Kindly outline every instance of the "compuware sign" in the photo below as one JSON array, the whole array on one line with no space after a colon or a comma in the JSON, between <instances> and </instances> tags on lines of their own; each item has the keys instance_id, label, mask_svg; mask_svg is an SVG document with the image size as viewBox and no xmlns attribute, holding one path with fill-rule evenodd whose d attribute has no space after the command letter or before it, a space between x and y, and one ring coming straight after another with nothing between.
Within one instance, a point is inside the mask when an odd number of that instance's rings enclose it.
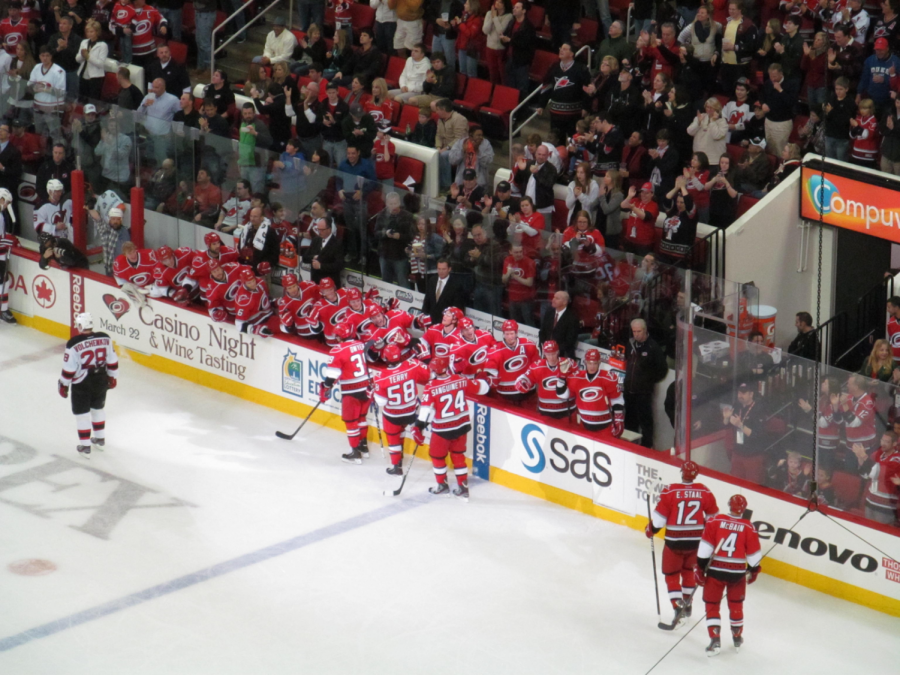
<instances>
[{"instance_id":1,"label":"compuware sign","mask_svg":"<svg viewBox=\"0 0 900 675\"><path fill-rule=\"evenodd\" d=\"M635 456L612 446L513 415L493 415L491 419L491 465L508 472L588 498L596 504L631 515L635 514L635 487L637 476Z\"/></svg>"}]
</instances>

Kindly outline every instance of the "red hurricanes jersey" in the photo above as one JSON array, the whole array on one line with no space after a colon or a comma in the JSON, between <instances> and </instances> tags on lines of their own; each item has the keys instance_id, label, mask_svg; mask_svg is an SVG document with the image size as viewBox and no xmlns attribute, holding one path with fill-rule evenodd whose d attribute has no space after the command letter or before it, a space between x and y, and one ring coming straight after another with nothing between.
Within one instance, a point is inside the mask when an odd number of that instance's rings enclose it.
<instances>
[{"instance_id":1,"label":"red hurricanes jersey","mask_svg":"<svg viewBox=\"0 0 900 675\"><path fill-rule=\"evenodd\" d=\"M491 375L491 383L499 394L505 396L518 395L515 384L520 375L526 372L531 363L537 360L539 356L536 345L525 337L519 337L517 342L513 347L509 347L504 341L498 341L488 354L488 362L485 370Z\"/></svg>"},{"instance_id":2,"label":"red hurricanes jersey","mask_svg":"<svg viewBox=\"0 0 900 675\"><path fill-rule=\"evenodd\" d=\"M282 332L288 333L295 331L298 336L311 337L315 336L314 327L310 322L309 318L315 304L320 297L318 284L301 280L298 285L300 290L299 294L296 298L289 296L286 292L278 301L277 306Z\"/></svg>"},{"instance_id":3,"label":"red hurricanes jersey","mask_svg":"<svg viewBox=\"0 0 900 675\"><path fill-rule=\"evenodd\" d=\"M158 261L152 249L139 249L137 262L133 264L129 262L124 254L117 256L114 262L113 269L114 278L120 286L126 283L131 283L141 288L150 286L153 281L153 273Z\"/></svg>"},{"instance_id":4,"label":"red hurricanes jersey","mask_svg":"<svg viewBox=\"0 0 900 675\"><path fill-rule=\"evenodd\" d=\"M575 400L575 404L582 423L605 427L612 423L612 406L624 404L618 377L608 370L602 369L592 375L585 370L577 370L568 374L566 382L569 393Z\"/></svg>"},{"instance_id":5,"label":"red hurricanes jersey","mask_svg":"<svg viewBox=\"0 0 900 675\"><path fill-rule=\"evenodd\" d=\"M866 503L880 510L896 510L898 503L898 486L894 485L890 478L900 475L900 452L895 452L885 457L883 450L879 448L871 457L874 464L866 476L869 480L866 491Z\"/></svg>"},{"instance_id":6,"label":"red hurricanes jersey","mask_svg":"<svg viewBox=\"0 0 900 675\"><path fill-rule=\"evenodd\" d=\"M851 399L849 411L842 411L842 418L845 428L846 442L850 446L855 443L860 443L864 445L869 445L873 443L876 437L875 418L876 420L874 400L869 395L864 393L858 397Z\"/></svg>"},{"instance_id":7,"label":"red hurricanes jersey","mask_svg":"<svg viewBox=\"0 0 900 675\"><path fill-rule=\"evenodd\" d=\"M369 373L365 357L365 346L361 341L351 340L332 346L327 364L323 372L325 376L339 382L342 395L362 394L366 392L369 382Z\"/></svg>"},{"instance_id":8,"label":"red hurricanes jersey","mask_svg":"<svg viewBox=\"0 0 900 675\"><path fill-rule=\"evenodd\" d=\"M132 22L132 46L133 54L139 56L152 53L156 50L155 34L161 26L166 26L167 22L157 10L146 4L142 9L135 8L135 13Z\"/></svg>"},{"instance_id":9,"label":"red hurricanes jersey","mask_svg":"<svg viewBox=\"0 0 900 675\"><path fill-rule=\"evenodd\" d=\"M225 272L225 280L219 281L210 276L204 281L201 288L201 293L206 303L210 316L216 321L224 321L229 314L235 314L234 299L240 285L239 276L239 270L240 266L236 263L227 263L221 267Z\"/></svg>"},{"instance_id":10,"label":"red hurricanes jersey","mask_svg":"<svg viewBox=\"0 0 900 675\"><path fill-rule=\"evenodd\" d=\"M486 366L489 351L497 342L489 332L476 329L474 341L468 341L460 334L459 341L451 345L449 354L451 367L454 372L468 376L472 376L479 372Z\"/></svg>"},{"instance_id":11,"label":"red hurricanes jersey","mask_svg":"<svg viewBox=\"0 0 900 675\"><path fill-rule=\"evenodd\" d=\"M706 523L698 550L698 558L704 559L712 557L708 571L713 574L717 572L727 575L739 575L745 573L747 567L758 567L762 557L758 535L750 521L724 514L714 516Z\"/></svg>"},{"instance_id":12,"label":"red hurricanes jersey","mask_svg":"<svg viewBox=\"0 0 900 675\"><path fill-rule=\"evenodd\" d=\"M394 101L385 97L381 104L376 104L370 99L364 106L365 111L370 114L378 127L382 121L392 121L395 110L395 105Z\"/></svg>"},{"instance_id":13,"label":"red hurricanes jersey","mask_svg":"<svg viewBox=\"0 0 900 675\"><path fill-rule=\"evenodd\" d=\"M15 57L16 47L19 42L26 39L28 22L26 18L22 17L18 22L14 24L11 19L8 17L0 21L0 35L6 46L6 51Z\"/></svg>"},{"instance_id":14,"label":"red hurricanes jersey","mask_svg":"<svg viewBox=\"0 0 900 675\"><path fill-rule=\"evenodd\" d=\"M900 361L900 323L895 317L891 317L887 323L887 333L891 348L894 361Z\"/></svg>"},{"instance_id":15,"label":"red hurricanes jersey","mask_svg":"<svg viewBox=\"0 0 900 675\"><path fill-rule=\"evenodd\" d=\"M343 319L349 306L344 289L336 289L337 297L333 302L321 296L310 316L310 321L315 323L316 332L321 332L329 346L334 346L338 344L338 340L334 335L334 329Z\"/></svg>"},{"instance_id":16,"label":"red hurricanes jersey","mask_svg":"<svg viewBox=\"0 0 900 675\"><path fill-rule=\"evenodd\" d=\"M445 333L443 326L439 324L429 327L423 336L422 340L431 356L449 356L451 346L457 343L462 339L459 330L454 327L449 333Z\"/></svg>"},{"instance_id":17,"label":"red hurricanes jersey","mask_svg":"<svg viewBox=\"0 0 900 675\"><path fill-rule=\"evenodd\" d=\"M718 512L716 500L711 491L702 483L674 483L665 488L652 515L653 525L656 529L666 528L665 538L666 544L675 549L684 550L695 550L699 545L707 520Z\"/></svg>"},{"instance_id":18,"label":"red hurricanes jersey","mask_svg":"<svg viewBox=\"0 0 900 675\"><path fill-rule=\"evenodd\" d=\"M208 250L201 251L195 249L191 263L192 268L191 275L199 281L209 276L210 271L209 266L210 261L214 259ZM218 258L215 258L220 264L233 263L238 262L238 253L234 248L222 245L219 250Z\"/></svg>"},{"instance_id":19,"label":"red hurricanes jersey","mask_svg":"<svg viewBox=\"0 0 900 675\"><path fill-rule=\"evenodd\" d=\"M415 414L418 408L418 385L423 385L428 382L430 375L428 368L421 362L416 359L410 359L387 367L375 381L375 399L385 416L398 423L403 419Z\"/></svg>"},{"instance_id":20,"label":"red hurricanes jersey","mask_svg":"<svg viewBox=\"0 0 900 675\"><path fill-rule=\"evenodd\" d=\"M367 341L377 341L382 340L386 343L394 342L400 334L405 334L408 338L409 334L409 329L413 323L413 317L405 311L395 309L388 311L385 315L387 321L383 327L378 327L369 319L365 320L358 329L362 338Z\"/></svg>"},{"instance_id":21,"label":"red hurricanes jersey","mask_svg":"<svg viewBox=\"0 0 900 675\"><path fill-rule=\"evenodd\" d=\"M273 313L272 306L267 287L263 280L258 279L256 289L252 290L242 283L238 284L235 294L235 320L238 327L245 322L261 319L262 315Z\"/></svg>"},{"instance_id":22,"label":"red hurricanes jersey","mask_svg":"<svg viewBox=\"0 0 900 675\"><path fill-rule=\"evenodd\" d=\"M183 286L185 281L189 281L192 260L194 253L189 247L181 247L173 251L175 263L172 268L159 261L153 270L153 297L165 297L169 289Z\"/></svg>"},{"instance_id":23,"label":"red hurricanes jersey","mask_svg":"<svg viewBox=\"0 0 900 675\"><path fill-rule=\"evenodd\" d=\"M557 386L565 386L566 380L560 369L559 364L551 367L544 358L530 364L527 369L518 379L524 381L531 387L536 388L538 396L538 412L550 413L569 412L572 403L568 391L564 390L562 395L558 394Z\"/></svg>"},{"instance_id":24,"label":"red hurricanes jersey","mask_svg":"<svg viewBox=\"0 0 900 675\"><path fill-rule=\"evenodd\" d=\"M125 5L117 2L112 11L110 17L110 31L116 35L116 27L131 27L131 23L135 15L135 10L133 6L129 5Z\"/></svg>"},{"instance_id":25,"label":"red hurricanes jersey","mask_svg":"<svg viewBox=\"0 0 900 675\"><path fill-rule=\"evenodd\" d=\"M470 428L470 420L467 396L487 393L489 386L485 381L476 379L471 380L457 374L448 374L431 381L425 388L422 398L419 420L431 422L433 433L449 439L454 439L468 432Z\"/></svg>"}]
</instances>

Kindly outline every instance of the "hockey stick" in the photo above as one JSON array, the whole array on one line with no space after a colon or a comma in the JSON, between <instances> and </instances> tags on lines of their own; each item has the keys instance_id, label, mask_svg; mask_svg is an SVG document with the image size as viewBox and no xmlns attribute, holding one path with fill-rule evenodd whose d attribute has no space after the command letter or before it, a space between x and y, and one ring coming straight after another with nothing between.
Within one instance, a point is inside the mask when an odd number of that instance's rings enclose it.
<instances>
[{"instance_id":1,"label":"hockey stick","mask_svg":"<svg viewBox=\"0 0 900 675\"><path fill-rule=\"evenodd\" d=\"M374 408L376 427L378 432L379 442L383 459L385 458L385 452L379 414L380 410L374 395L374 382L370 371L369 376L369 381L370 387L373 391L371 402Z\"/></svg>"},{"instance_id":2,"label":"hockey stick","mask_svg":"<svg viewBox=\"0 0 900 675\"><path fill-rule=\"evenodd\" d=\"M313 408L297 429L293 433L289 435L285 433L280 431L276 431L276 437L286 440L292 440L300 431L313 414L318 408L321 404L320 400Z\"/></svg>"},{"instance_id":3,"label":"hockey stick","mask_svg":"<svg viewBox=\"0 0 900 675\"><path fill-rule=\"evenodd\" d=\"M668 624L662 622L658 623L658 628L667 631L672 631L678 626L688 606L690 606L694 595L699 586L695 581L695 586L686 602L678 609L672 622ZM704 569L704 575L706 575L711 564L724 542L724 539L720 539L707 564Z\"/></svg>"},{"instance_id":4,"label":"hockey stick","mask_svg":"<svg viewBox=\"0 0 900 675\"><path fill-rule=\"evenodd\" d=\"M413 452L412 457L406 471L403 476L400 486L395 490L390 493L393 497L399 496L411 471L411 468L415 459L418 448L421 446L417 443L415 447ZM386 489L383 494L386 496L389 494Z\"/></svg>"},{"instance_id":5,"label":"hockey stick","mask_svg":"<svg viewBox=\"0 0 900 675\"><path fill-rule=\"evenodd\" d=\"M655 594L658 619L659 624L661 624L661 610L659 598L658 576L656 565L654 536L651 534L650 540L655 590ZM647 505L649 525L652 529L652 518L650 500L650 496L648 492L647 499Z\"/></svg>"}]
</instances>

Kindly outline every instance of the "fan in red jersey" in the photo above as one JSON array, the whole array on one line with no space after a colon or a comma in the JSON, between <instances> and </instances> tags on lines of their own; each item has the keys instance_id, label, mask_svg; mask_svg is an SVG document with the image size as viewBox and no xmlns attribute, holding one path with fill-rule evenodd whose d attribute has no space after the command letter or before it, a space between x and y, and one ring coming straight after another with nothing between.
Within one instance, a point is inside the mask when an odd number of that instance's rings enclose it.
<instances>
[{"instance_id":1,"label":"fan in red jersey","mask_svg":"<svg viewBox=\"0 0 900 675\"><path fill-rule=\"evenodd\" d=\"M403 449L401 436L404 430L415 421L419 406L418 393L418 385L425 385L429 379L429 369L415 358L404 359L401 347L395 344L388 344L382 352L382 357L389 365L375 381L375 390L374 399L382 411L384 431L388 440L391 465L386 471L392 475L402 475L402 459Z\"/></svg>"},{"instance_id":2,"label":"fan in red jersey","mask_svg":"<svg viewBox=\"0 0 900 675\"><path fill-rule=\"evenodd\" d=\"M175 250L167 246L162 246L156 251L158 263L153 272L154 282L151 288L150 297L157 298L170 298L177 303L186 304L191 298L192 294L197 295L199 291L197 281L191 277L191 263L194 253L189 247L181 247Z\"/></svg>"},{"instance_id":3,"label":"fan in red jersey","mask_svg":"<svg viewBox=\"0 0 900 675\"><path fill-rule=\"evenodd\" d=\"M502 326L503 339L495 344L488 354L488 362L484 370L491 377L491 384L503 399L511 401L521 401L526 396L517 390L516 383L520 376L527 371L529 365L539 358L538 351L536 345L526 338L518 336L518 322L511 320L506 320Z\"/></svg>"},{"instance_id":4,"label":"fan in red jersey","mask_svg":"<svg viewBox=\"0 0 900 675\"><path fill-rule=\"evenodd\" d=\"M887 311L889 315L886 328L887 336L891 346L893 359L895 362L900 361L900 296L892 296L887 303Z\"/></svg>"},{"instance_id":5,"label":"fan in red jersey","mask_svg":"<svg viewBox=\"0 0 900 675\"><path fill-rule=\"evenodd\" d=\"M565 376L572 364L570 359L559 359L559 346L554 340L548 340L543 343L544 358L530 363L526 371L519 376L515 383L516 390L524 395L536 388L538 396L538 412L542 415L556 419L562 419L568 417L572 403L570 394L567 389Z\"/></svg>"},{"instance_id":6,"label":"fan in red jersey","mask_svg":"<svg viewBox=\"0 0 900 675\"><path fill-rule=\"evenodd\" d=\"M467 317L461 317L457 324L460 334L458 342L451 345L449 355L452 371L471 377L482 371L487 362L488 351L495 345L496 341L489 332L475 328L473 321Z\"/></svg>"},{"instance_id":7,"label":"fan in red jersey","mask_svg":"<svg viewBox=\"0 0 900 675\"><path fill-rule=\"evenodd\" d=\"M201 291L208 310L209 315L215 322L223 322L236 313L234 301L240 282L240 266L235 262L221 264L214 260L209 262L210 273L201 284Z\"/></svg>"},{"instance_id":8,"label":"fan in red jersey","mask_svg":"<svg viewBox=\"0 0 900 675\"><path fill-rule=\"evenodd\" d=\"M128 241L122 245L122 254L116 257L113 266L114 277L119 286L129 283L139 288L147 288L153 283L153 272L157 262L155 252L151 249L140 249L132 242Z\"/></svg>"},{"instance_id":9,"label":"fan in red jersey","mask_svg":"<svg viewBox=\"0 0 900 675\"><path fill-rule=\"evenodd\" d=\"M195 251L191 263L192 269L191 274L203 288L203 282L211 273L210 262L215 261L221 265L228 263L236 263L238 259L238 253L234 248L223 245L219 234L215 232L209 232L204 237L204 242L207 247L205 251Z\"/></svg>"},{"instance_id":10,"label":"fan in red jersey","mask_svg":"<svg viewBox=\"0 0 900 675\"><path fill-rule=\"evenodd\" d=\"M853 449L858 465L858 474L868 481L865 493L865 517L886 525L897 525L898 488L900 484L900 450L897 446L898 437L891 431L885 431L881 436L879 449L869 455L861 445L855 445Z\"/></svg>"},{"instance_id":11,"label":"fan in red jersey","mask_svg":"<svg viewBox=\"0 0 900 675\"><path fill-rule=\"evenodd\" d=\"M239 332L244 333L248 332L263 337L271 337L273 334L266 324L273 317L274 313L266 284L262 278L258 278L250 266L241 266L239 275L240 283L237 287L234 300L235 312L235 325ZM268 263L262 262L257 265L258 270L263 276L270 271Z\"/></svg>"},{"instance_id":12,"label":"fan in red jersey","mask_svg":"<svg viewBox=\"0 0 900 675\"><path fill-rule=\"evenodd\" d=\"M294 333L299 336L311 338L315 336L309 321L309 316L319 298L319 285L312 282L302 281L294 274L286 273L280 278L285 292L278 301L277 306L280 322L281 332L286 333Z\"/></svg>"},{"instance_id":13,"label":"fan in red jersey","mask_svg":"<svg viewBox=\"0 0 900 675\"><path fill-rule=\"evenodd\" d=\"M672 606L677 612L682 609L678 625L691 616L693 595L695 588L694 569L697 563L697 552L707 519L719 512L715 497L705 485L693 482L701 470L694 461L686 461L681 466L682 482L669 485L662 491L659 502L652 514L652 522L648 522L645 532L650 539L665 526L665 545L662 558L662 569Z\"/></svg>"},{"instance_id":14,"label":"fan in red jersey","mask_svg":"<svg viewBox=\"0 0 900 675\"><path fill-rule=\"evenodd\" d=\"M837 424L843 424L845 440L845 460L852 462L853 445L859 444L869 453L875 450L878 444L876 428L876 413L874 400L867 390L868 386L866 377L856 374L849 377L847 383L847 393L841 394L839 400L840 406L835 412L833 419Z\"/></svg>"},{"instance_id":15,"label":"fan in red jersey","mask_svg":"<svg viewBox=\"0 0 900 675\"><path fill-rule=\"evenodd\" d=\"M487 393L490 387L483 379L470 380L461 375L450 373L448 356L434 356L429 365L435 377L425 388L413 434L414 441L420 445L425 443L424 431L430 422L432 428L430 452L437 485L428 489L431 493L437 495L449 492L447 481L447 457L449 453L458 485L453 494L461 499L468 500L467 466L465 456L467 434L471 427L467 396Z\"/></svg>"},{"instance_id":16,"label":"fan in red jersey","mask_svg":"<svg viewBox=\"0 0 900 675\"><path fill-rule=\"evenodd\" d=\"M320 297L309 316L309 323L313 332L323 338L327 345L334 346L341 342L335 334L335 329L342 321L348 307L348 302L345 289L337 289L334 282L330 277L325 277L319 283L319 289Z\"/></svg>"},{"instance_id":17,"label":"fan in red jersey","mask_svg":"<svg viewBox=\"0 0 900 675\"><path fill-rule=\"evenodd\" d=\"M368 424L366 419L370 403L368 394L369 372L364 354L365 348L364 344L354 338L351 327L345 323L339 323L334 330L334 336L339 342L330 350L328 362L323 372L325 378L320 387L319 398L320 402L326 402L335 383L339 383L341 396L341 416L346 428L346 434L351 448L350 452L342 455L342 459L349 463L361 464L363 458L369 458L367 442Z\"/></svg>"},{"instance_id":18,"label":"fan in red jersey","mask_svg":"<svg viewBox=\"0 0 900 675\"><path fill-rule=\"evenodd\" d=\"M758 535L750 521L742 517L747 509L747 499L741 495L734 495L727 501L730 513L713 516L706 524L697 554L696 582L704 588L703 599L706 606L707 626L711 643L706 649L707 656L713 656L719 653L721 646L720 634L721 630L720 604L723 594L727 594L730 622L735 649L739 651L743 643L743 603L748 583L752 584L760 573L762 556Z\"/></svg>"},{"instance_id":19,"label":"fan in red jersey","mask_svg":"<svg viewBox=\"0 0 900 675\"><path fill-rule=\"evenodd\" d=\"M624 402L618 377L613 371L601 368L601 355L598 349L587 350L584 360L585 369L567 373L565 385L570 395L574 398L580 421L586 430L596 432L607 433L616 438L620 437L624 429Z\"/></svg>"},{"instance_id":20,"label":"fan in red jersey","mask_svg":"<svg viewBox=\"0 0 900 675\"><path fill-rule=\"evenodd\" d=\"M465 316L461 309L454 307L449 307L443 311L441 326L430 326L423 336L422 340L431 356L447 356L450 352L450 347L461 340L457 326L459 320Z\"/></svg>"}]
</instances>

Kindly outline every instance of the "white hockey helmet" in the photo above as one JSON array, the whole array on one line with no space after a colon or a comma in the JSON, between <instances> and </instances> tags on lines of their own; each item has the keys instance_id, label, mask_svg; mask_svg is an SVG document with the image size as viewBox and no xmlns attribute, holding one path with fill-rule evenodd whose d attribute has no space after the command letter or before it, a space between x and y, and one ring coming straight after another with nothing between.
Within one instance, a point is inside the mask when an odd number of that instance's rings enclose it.
<instances>
[{"instance_id":1,"label":"white hockey helmet","mask_svg":"<svg viewBox=\"0 0 900 675\"><path fill-rule=\"evenodd\" d=\"M117 207L114 207L109 210L108 215L109 218L117 217L119 218L123 218L124 214L123 210Z\"/></svg>"},{"instance_id":2,"label":"white hockey helmet","mask_svg":"<svg viewBox=\"0 0 900 675\"><path fill-rule=\"evenodd\" d=\"M91 313L86 312L75 315L75 326L79 332L93 331L93 319Z\"/></svg>"},{"instance_id":3,"label":"white hockey helmet","mask_svg":"<svg viewBox=\"0 0 900 675\"><path fill-rule=\"evenodd\" d=\"M63 183L57 179L52 179L47 182L46 187L48 192L59 191L63 191L64 189Z\"/></svg>"},{"instance_id":4,"label":"white hockey helmet","mask_svg":"<svg viewBox=\"0 0 900 675\"><path fill-rule=\"evenodd\" d=\"M5 188L0 188L0 200L4 200L8 206L13 200L11 192Z\"/></svg>"}]
</instances>

